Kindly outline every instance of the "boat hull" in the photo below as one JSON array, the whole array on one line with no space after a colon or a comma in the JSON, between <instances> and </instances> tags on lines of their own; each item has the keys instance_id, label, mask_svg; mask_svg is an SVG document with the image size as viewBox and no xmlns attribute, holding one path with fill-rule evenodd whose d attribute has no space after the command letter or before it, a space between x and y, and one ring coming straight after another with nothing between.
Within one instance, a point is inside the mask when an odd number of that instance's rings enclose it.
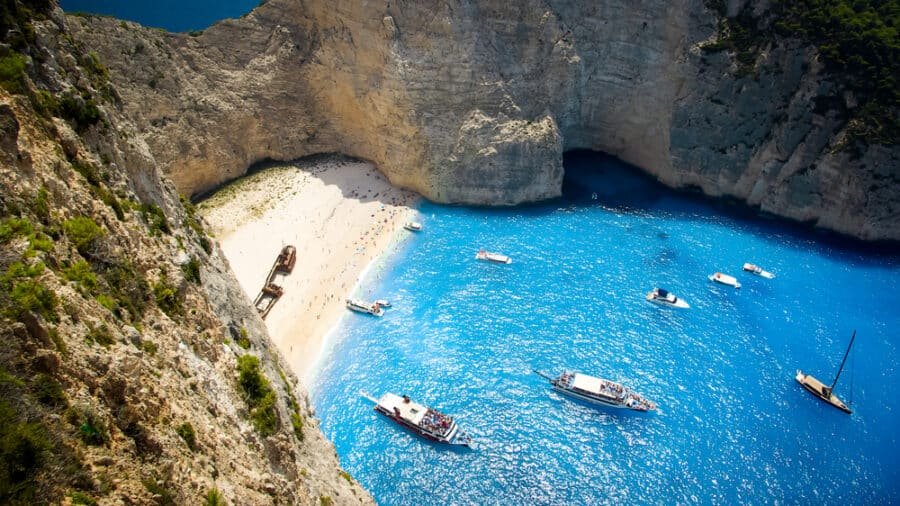
<instances>
[{"instance_id":1,"label":"boat hull","mask_svg":"<svg viewBox=\"0 0 900 506\"><path fill-rule=\"evenodd\" d=\"M848 406L836 396L832 393L827 392L827 386L817 379L810 375L805 374L798 370L795 380L799 383L810 393L821 400L850 415L852 412Z\"/></svg>"},{"instance_id":2,"label":"boat hull","mask_svg":"<svg viewBox=\"0 0 900 506\"><path fill-rule=\"evenodd\" d=\"M588 396L560 386L556 382L552 382L552 389L560 394L597 406L625 410L631 412L640 412L642 413L651 411L646 409L638 409L610 400L605 400L599 397Z\"/></svg>"}]
</instances>

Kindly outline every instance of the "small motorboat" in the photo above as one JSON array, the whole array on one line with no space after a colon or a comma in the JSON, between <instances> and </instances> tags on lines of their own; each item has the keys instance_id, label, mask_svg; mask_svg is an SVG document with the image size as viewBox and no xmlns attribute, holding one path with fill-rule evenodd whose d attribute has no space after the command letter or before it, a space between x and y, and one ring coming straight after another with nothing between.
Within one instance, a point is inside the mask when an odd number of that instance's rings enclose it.
<instances>
[{"instance_id":1,"label":"small motorboat","mask_svg":"<svg viewBox=\"0 0 900 506\"><path fill-rule=\"evenodd\" d=\"M478 260L504 264L511 264L512 261L510 257L502 254L490 252L488 252L482 249L477 252L475 258Z\"/></svg>"},{"instance_id":2,"label":"small motorboat","mask_svg":"<svg viewBox=\"0 0 900 506\"><path fill-rule=\"evenodd\" d=\"M384 310L378 302L370 303L356 299L347 299L346 304L347 308L353 311L369 314L379 317L384 316Z\"/></svg>"},{"instance_id":3,"label":"small motorboat","mask_svg":"<svg viewBox=\"0 0 900 506\"><path fill-rule=\"evenodd\" d=\"M404 228L409 231L416 232L420 232L423 228L422 224L418 222L410 221L412 222L407 222L404 224Z\"/></svg>"},{"instance_id":4,"label":"small motorboat","mask_svg":"<svg viewBox=\"0 0 900 506\"><path fill-rule=\"evenodd\" d=\"M664 289L659 288L655 288L646 295L646 300L661 306L679 308L690 308L690 306L687 302Z\"/></svg>"},{"instance_id":5,"label":"small motorboat","mask_svg":"<svg viewBox=\"0 0 900 506\"><path fill-rule=\"evenodd\" d=\"M728 275L718 272L716 272L708 277L709 280L714 282L733 287L737 289L741 288L741 284L732 276Z\"/></svg>"},{"instance_id":6,"label":"small motorboat","mask_svg":"<svg viewBox=\"0 0 900 506\"><path fill-rule=\"evenodd\" d=\"M616 382L579 373L563 372L557 379L538 371L533 371L548 380L554 390L565 395L600 406L632 410L643 412L652 411L657 408L656 404L628 388Z\"/></svg>"},{"instance_id":7,"label":"small motorboat","mask_svg":"<svg viewBox=\"0 0 900 506\"><path fill-rule=\"evenodd\" d=\"M373 302L383 308L389 308L392 306L390 302L388 300L384 299L379 299Z\"/></svg>"},{"instance_id":8,"label":"small motorboat","mask_svg":"<svg viewBox=\"0 0 900 506\"><path fill-rule=\"evenodd\" d=\"M743 266L743 270L764 278L769 279L774 279L775 277L774 273L769 272L754 264L750 263L745 263Z\"/></svg>"},{"instance_id":9,"label":"small motorboat","mask_svg":"<svg viewBox=\"0 0 900 506\"><path fill-rule=\"evenodd\" d=\"M401 396L391 393L386 393L379 399L375 399L367 394L360 392L364 397L375 403L375 411L420 436L432 441L449 445L473 447L473 440L461 429L453 418L440 412L415 402L405 395Z\"/></svg>"}]
</instances>

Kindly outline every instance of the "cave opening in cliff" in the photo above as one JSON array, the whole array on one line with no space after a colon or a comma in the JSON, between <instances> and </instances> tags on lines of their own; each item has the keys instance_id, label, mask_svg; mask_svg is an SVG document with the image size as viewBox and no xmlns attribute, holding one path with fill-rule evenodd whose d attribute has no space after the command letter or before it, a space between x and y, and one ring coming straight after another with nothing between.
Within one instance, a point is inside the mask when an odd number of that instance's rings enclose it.
<instances>
[{"instance_id":1,"label":"cave opening in cliff","mask_svg":"<svg viewBox=\"0 0 900 506\"><path fill-rule=\"evenodd\" d=\"M672 191L638 168L623 161L612 155L602 152L587 150L572 150L564 153L563 159L564 175L562 190L563 198L575 204L598 204L613 208L646 208L651 206L668 192Z\"/></svg>"}]
</instances>

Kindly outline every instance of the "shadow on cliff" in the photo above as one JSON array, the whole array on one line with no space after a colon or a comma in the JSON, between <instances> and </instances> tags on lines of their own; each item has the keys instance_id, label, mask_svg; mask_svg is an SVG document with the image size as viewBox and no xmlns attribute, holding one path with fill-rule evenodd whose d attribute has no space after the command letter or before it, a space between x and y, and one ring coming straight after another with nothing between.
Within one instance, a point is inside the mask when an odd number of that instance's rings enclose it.
<instances>
[{"instance_id":1,"label":"shadow on cliff","mask_svg":"<svg viewBox=\"0 0 900 506\"><path fill-rule=\"evenodd\" d=\"M868 242L815 228L811 225L765 214L741 201L731 198L711 198L697 191L670 189L641 170L605 153L580 150L567 152L564 156L565 176L561 201L570 206L602 206L613 212L625 214L633 213L644 214L664 212L667 217L680 220L707 220L722 217L736 221L764 240L781 244L788 240L799 248L831 247L838 253L859 260L872 256L900 260L900 243L888 242ZM647 230L635 231L663 241L668 237L664 227L648 226Z\"/></svg>"}]
</instances>

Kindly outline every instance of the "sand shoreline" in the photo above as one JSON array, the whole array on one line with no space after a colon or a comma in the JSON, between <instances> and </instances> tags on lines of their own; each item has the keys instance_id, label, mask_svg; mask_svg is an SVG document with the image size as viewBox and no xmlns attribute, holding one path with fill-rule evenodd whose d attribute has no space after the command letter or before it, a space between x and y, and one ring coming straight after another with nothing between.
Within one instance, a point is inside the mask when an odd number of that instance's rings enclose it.
<instances>
[{"instance_id":1,"label":"sand shoreline","mask_svg":"<svg viewBox=\"0 0 900 506\"><path fill-rule=\"evenodd\" d=\"M309 383L320 366L320 358L328 347L328 337L346 312L344 300L356 292L363 276L404 238L403 223L415 219L414 205L420 200L414 193L395 188L369 163L334 157L320 158L274 165L225 186L209 196L198 207L227 258L251 305L257 296L273 262L284 245L291 244L297 248L297 264L290 275L279 275L276 282L284 288L284 294L265 319L270 335L297 375Z\"/></svg>"}]
</instances>

